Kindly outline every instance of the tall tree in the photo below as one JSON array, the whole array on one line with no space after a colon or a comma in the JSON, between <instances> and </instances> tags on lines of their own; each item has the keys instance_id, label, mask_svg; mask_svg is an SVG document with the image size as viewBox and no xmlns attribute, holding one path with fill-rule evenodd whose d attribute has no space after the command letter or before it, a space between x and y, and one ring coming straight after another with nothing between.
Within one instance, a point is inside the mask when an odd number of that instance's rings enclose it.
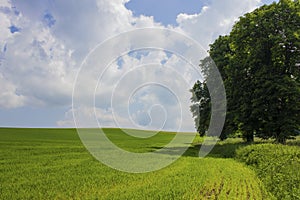
<instances>
[{"instance_id":1,"label":"tall tree","mask_svg":"<svg viewBox=\"0 0 300 200\"><path fill-rule=\"evenodd\" d=\"M228 131L238 130L242 132L243 137L249 142L253 141L254 135L264 138L275 138L276 142L284 143L290 137L295 135L300 123L300 26L300 11L299 1L281 0L277 3L263 6L250 13L243 16L239 20L234 26L229 36L220 36L210 47L210 56L215 62L224 80L227 95L228 107L224 135L229 135ZM204 74L208 74L210 63L205 58L200 65L202 67Z\"/></svg>"},{"instance_id":2,"label":"tall tree","mask_svg":"<svg viewBox=\"0 0 300 200\"><path fill-rule=\"evenodd\" d=\"M200 61L200 66L204 76L203 82L197 81L191 91L193 94L192 101L191 110L193 114L197 131L199 132L201 136L205 135L205 134L208 129L211 116L211 105L210 92L218 93L219 88L214 88L214 91L208 91L207 82L210 76L210 81L214 81L213 73L215 66L217 67L223 80L227 80L225 69L229 65L230 50L228 41L229 37L227 36L220 36L214 43L210 45L210 52L209 50L210 57L205 58ZM230 112L227 112L225 120L225 125L219 137L223 140L227 138L234 130L235 126L233 126ZM231 106L227 104L228 109ZM211 85L217 85L216 83ZM230 93L227 90L227 94ZM229 96L227 95L227 99Z\"/></svg>"},{"instance_id":3,"label":"tall tree","mask_svg":"<svg viewBox=\"0 0 300 200\"><path fill-rule=\"evenodd\" d=\"M300 26L299 1L281 0L278 4L274 3L268 6L264 6L244 16L240 20L234 27L230 35L232 41L231 45L234 50L233 66L236 72L232 75L236 81L240 86L236 90L240 102L239 109L235 112L243 133L249 138L254 133L258 136L265 138L275 138L277 142L284 143L291 136L295 134L294 130L299 128L299 114L300 110L299 103L299 66L298 66L300 55L299 36ZM239 81L240 75L243 80Z\"/></svg>"}]
</instances>

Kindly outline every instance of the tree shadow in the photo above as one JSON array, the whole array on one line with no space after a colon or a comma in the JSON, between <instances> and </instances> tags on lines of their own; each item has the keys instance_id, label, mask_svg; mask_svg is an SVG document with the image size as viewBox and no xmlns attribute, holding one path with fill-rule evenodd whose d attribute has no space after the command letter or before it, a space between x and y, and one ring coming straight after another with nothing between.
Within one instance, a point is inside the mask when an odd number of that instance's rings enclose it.
<instances>
[{"instance_id":1,"label":"tree shadow","mask_svg":"<svg viewBox=\"0 0 300 200\"><path fill-rule=\"evenodd\" d=\"M212 150L204 157L221 158L235 158L237 149L244 147L248 145L255 144L274 143L274 141L272 140L265 140L257 139L255 142L251 143L244 142L242 139L228 139L224 141L220 141L216 144L211 146L206 145L207 149L211 149L209 148L212 147ZM187 157L199 157L199 153L201 148L203 144L202 143L196 144L190 143L191 146L186 150L182 156ZM165 150L164 151L160 151L159 153L171 155L176 155L180 154L180 152L184 151L186 147L173 147L169 148L165 148ZM288 140L287 145L296 146L300 146L300 142L299 138L295 140ZM154 146L150 147L155 151L159 149L162 149L162 147Z\"/></svg>"},{"instance_id":2,"label":"tree shadow","mask_svg":"<svg viewBox=\"0 0 300 200\"><path fill-rule=\"evenodd\" d=\"M209 150L212 146L212 150L204 157L224 158L233 158L237 149L242 147L248 145L248 143L242 142L235 142L231 143L229 142L225 142L223 143L218 143L215 145L211 145L213 146L205 145L207 146ZM185 157L199 157L199 153L201 148L203 144L191 144L191 146L186 150L182 156ZM184 151L185 147L174 147L166 148L167 147L163 148L166 149L164 151L160 151L159 153L171 155L178 155L178 153ZM161 149L161 147L153 146L152 145L151 149L156 150ZM205 149L207 148L202 148Z\"/></svg>"}]
</instances>

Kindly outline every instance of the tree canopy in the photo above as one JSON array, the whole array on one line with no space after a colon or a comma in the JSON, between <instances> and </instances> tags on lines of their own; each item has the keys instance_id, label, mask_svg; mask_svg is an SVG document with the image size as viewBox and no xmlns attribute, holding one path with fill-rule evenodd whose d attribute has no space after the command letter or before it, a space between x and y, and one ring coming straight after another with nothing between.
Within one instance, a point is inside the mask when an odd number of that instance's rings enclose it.
<instances>
[{"instance_id":1,"label":"tree canopy","mask_svg":"<svg viewBox=\"0 0 300 200\"><path fill-rule=\"evenodd\" d=\"M209 54L218 68L223 79L226 91L227 101L227 110L225 126L221 135L221 139L225 139L232 134L238 133L249 142L253 141L254 136L260 137L265 139L274 138L277 142L284 143L288 139L296 135L300 125L300 20L300 5L299 1L286 0L281 0L277 3L269 5L265 5L241 17L235 24L229 35L225 36L220 36L210 47ZM210 118L210 95L206 85L211 65L211 61L207 58L200 61L200 66L205 76L203 82L198 81L191 90L193 93L191 110L195 118L196 126L197 130L201 135L205 135L205 130L207 130Z\"/></svg>"}]
</instances>

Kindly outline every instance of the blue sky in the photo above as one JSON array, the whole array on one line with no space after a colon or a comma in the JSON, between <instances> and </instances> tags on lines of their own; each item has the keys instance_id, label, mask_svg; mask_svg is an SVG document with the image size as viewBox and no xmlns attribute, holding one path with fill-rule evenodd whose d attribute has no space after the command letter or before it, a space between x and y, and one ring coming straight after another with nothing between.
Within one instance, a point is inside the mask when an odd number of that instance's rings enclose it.
<instances>
[{"instance_id":1,"label":"blue sky","mask_svg":"<svg viewBox=\"0 0 300 200\"><path fill-rule=\"evenodd\" d=\"M128 9L132 10L134 15L137 16L141 15L152 16L154 17L155 21L160 22L165 25L177 25L176 18L178 14L182 13L191 14L195 14L200 13L202 7L210 4L212 0L131 0L125 5ZM268 4L272 3L275 0L264 0L263 3Z\"/></svg>"},{"instance_id":2,"label":"blue sky","mask_svg":"<svg viewBox=\"0 0 300 200\"><path fill-rule=\"evenodd\" d=\"M211 42L219 35L223 35L228 33L236 19L243 14L252 10L263 4L273 2L268 0L261 2L257 0L240 1L236 0L160 0L89 0L85 1L65 0L47 0L13 1L3 0L0 5L0 126L43 127L74 127L73 112L77 112L81 108L72 109L72 94L75 78L83 60L94 47L112 36L137 28L152 27L167 28L181 32L196 40L206 49ZM178 121L177 115L178 111L173 101L169 101L169 97L162 95L161 89L153 89L143 90L143 95L134 95L137 105L130 104L130 109L135 112L132 118L142 125L149 123L148 108L159 103L163 105L171 113L167 116L172 117L168 122L166 129L173 129ZM121 75L132 66L156 61L162 65L167 65L181 66L185 64L177 58L163 51L161 52L138 52L118 59L112 68L105 83L108 90L112 90L113 82L117 76ZM112 115L113 108L109 106L109 99L100 99L97 111L97 117L104 122L106 126L114 126L114 119ZM116 118L123 122L123 126L132 126L124 116L122 112L129 109L123 104L126 100L121 95L118 101L120 114ZM147 80L148 74L132 78L130 84L134 85L143 80ZM193 130L191 123L181 125L187 130ZM87 87L95 81L87 77ZM190 114L189 110L185 110L183 114L187 119ZM160 76L170 79L166 72L161 72ZM161 116L160 105L158 111L151 114ZM84 108L86 113L95 110L91 108ZM181 72L182 76L190 77L187 72ZM189 92L185 90L182 95L189 96ZM83 89L82 95L84 95L87 89ZM131 93L124 88L124 93ZM143 38L133 38L138 40Z\"/></svg>"},{"instance_id":3,"label":"blue sky","mask_svg":"<svg viewBox=\"0 0 300 200\"><path fill-rule=\"evenodd\" d=\"M134 15L136 16L143 15L150 16L154 16L155 21L163 23L164 25L173 24L171 25L176 25L176 19L177 15L181 13L192 14L196 14L200 12L203 6L207 5L209 1L205 0L132 0L126 4L126 7L131 10L132 10Z\"/></svg>"}]
</instances>

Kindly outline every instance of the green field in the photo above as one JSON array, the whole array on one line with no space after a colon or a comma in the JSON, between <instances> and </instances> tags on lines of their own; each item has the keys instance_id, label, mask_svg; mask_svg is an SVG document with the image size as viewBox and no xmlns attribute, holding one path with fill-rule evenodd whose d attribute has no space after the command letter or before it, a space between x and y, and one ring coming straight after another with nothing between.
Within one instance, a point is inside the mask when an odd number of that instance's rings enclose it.
<instances>
[{"instance_id":1,"label":"green field","mask_svg":"<svg viewBox=\"0 0 300 200\"><path fill-rule=\"evenodd\" d=\"M117 171L102 164L90 155L81 142L75 129L24 129L0 128L0 199L271 199L272 195L266 190L264 185L253 170L245 164L227 156L236 144L229 144L228 151L224 151L225 145L219 144L210 155L202 159L198 157L198 146L192 146L184 155L171 165L159 171L141 174L133 174ZM118 129L106 129L106 133L111 140L122 148L135 152L153 151L169 142L175 134L162 132L149 139L137 139L124 134Z\"/></svg>"}]
</instances>

